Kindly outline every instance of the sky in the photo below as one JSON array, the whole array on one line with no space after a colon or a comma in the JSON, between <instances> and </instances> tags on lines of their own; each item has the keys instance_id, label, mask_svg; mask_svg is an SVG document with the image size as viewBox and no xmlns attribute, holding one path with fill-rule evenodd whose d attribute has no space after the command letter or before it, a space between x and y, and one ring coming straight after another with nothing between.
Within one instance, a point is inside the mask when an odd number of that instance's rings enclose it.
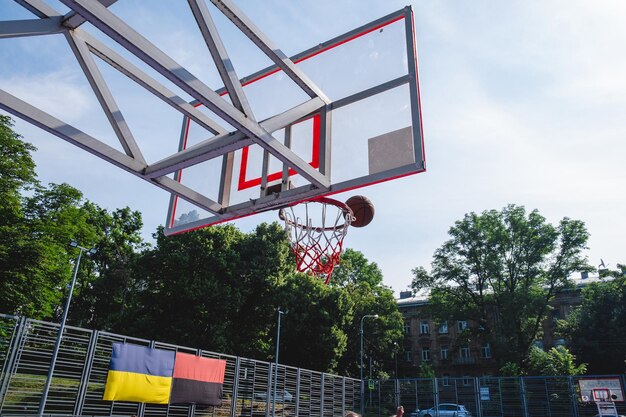
<instances>
[{"instance_id":1,"label":"sky","mask_svg":"<svg viewBox=\"0 0 626 417\"><path fill-rule=\"evenodd\" d=\"M433 253L448 239L448 229L467 213L502 208L510 203L537 210L555 225L563 216L584 221L590 234L586 254L591 265L625 263L626 201L626 53L626 3L620 0L587 1L565 0L492 2L487 0L385 1L275 0L235 2L279 48L289 56L411 4L415 15L427 172L359 190L376 205L376 217L368 227L350 230L343 244L361 252L383 270L384 282L397 293L410 287L413 267L430 267ZM0 40L0 88L107 142L115 139L62 35ZM44 183L68 183L83 191L86 198L110 210L126 206L143 213L145 238L149 240L158 225L165 223L169 194L17 118L14 129L39 149L34 155L40 180ZM195 26L183 24L190 17L186 1L119 0L111 9L175 59L201 75L209 59ZM181 118L160 102L153 105L148 93L133 90L132 83L114 71L101 67L136 137L142 139L149 160L158 159L164 151L160 144L164 137L177 147ZM0 20L27 19L35 17L9 0L0 2ZM248 232L261 222L277 220L275 211L235 221L234 225ZM68 10L53 0L47 2L62 12Z\"/></svg>"}]
</instances>

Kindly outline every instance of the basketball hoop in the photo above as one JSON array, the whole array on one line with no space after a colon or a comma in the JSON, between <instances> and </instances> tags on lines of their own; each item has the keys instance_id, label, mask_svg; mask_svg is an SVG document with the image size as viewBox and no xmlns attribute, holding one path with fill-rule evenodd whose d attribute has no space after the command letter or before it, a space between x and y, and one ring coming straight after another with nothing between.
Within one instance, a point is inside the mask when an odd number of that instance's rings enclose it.
<instances>
[{"instance_id":1,"label":"basketball hoop","mask_svg":"<svg viewBox=\"0 0 626 417\"><path fill-rule=\"evenodd\" d=\"M279 218L284 221L286 230L291 244L291 248L296 258L297 270L301 272L308 272L324 280L325 284L329 282L334 268L340 261L343 241L350 225L355 219L351 208L338 200L322 197L284 208L279 211Z\"/></svg>"}]
</instances>

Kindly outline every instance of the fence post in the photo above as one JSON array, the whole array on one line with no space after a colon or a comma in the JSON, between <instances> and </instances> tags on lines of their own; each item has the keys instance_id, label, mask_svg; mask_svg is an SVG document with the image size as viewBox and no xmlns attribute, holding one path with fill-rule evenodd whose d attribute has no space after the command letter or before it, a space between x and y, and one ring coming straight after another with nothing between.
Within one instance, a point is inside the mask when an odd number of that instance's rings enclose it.
<instances>
[{"instance_id":1,"label":"fence post","mask_svg":"<svg viewBox=\"0 0 626 417\"><path fill-rule=\"evenodd\" d=\"M346 415L346 377L342 375L341 380L341 415L344 416Z\"/></svg>"},{"instance_id":2,"label":"fence post","mask_svg":"<svg viewBox=\"0 0 626 417\"><path fill-rule=\"evenodd\" d=\"M233 390L231 398L231 417L235 417L238 398L239 383L240 367L240 358L238 355L235 360L235 366L233 384Z\"/></svg>"},{"instance_id":3,"label":"fence post","mask_svg":"<svg viewBox=\"0 0 626 417\"><path fill-rule=\"evenodd\" d=\"M503 400L502 389L502 377L498 378L498 390L500 407L501 415L504 416Z\"/></svg>"},{"instance_id":4,"label":"fence post","mask_svg":"<svg viewBox=\"0 0 626 417\"><path fill-rule=\"evenodd\" d=\"M526 393L526 389L523 377L519 377L520 383L520 392L522 404L523 414L526 417L528 417L528 411Z\"/></svg>"},{"instance_id":5,"label":"fence post","mask_svg":"<svg viewBox=\"0 0 626 417\"><path fill-rule=\"evenodd\" d=\"M297 368L296 375L296 396L295 415L298 416L299 414L300 398L300 394L301 374L301 368Z\"/></svg>"},{"instance_id":6,"label":"fence post","mask_svg":"<svg viewBox=\"0 0 626 417\"><path fill-rule=\"evenodd\" d=\"M4 402L6 392L10 383L11 378L13 374L13 370L17 365L17 358L26 327L26 317L19 317L16 322L10 343L9 344L6 360L2 370L4 375L4 376L0 381L0 410L1 412Z\"/></svg>"},{"instance_id":7,"label":"fence post","mask_svg":"<svg viewBox=\"0 0 626 417\"><path fill-rule=\"evenodd\" d=\"M377 379L378 389L378 396L377 400L378 404L378 414L379 416L381 415L381 411L382 393L382 383L381 379Z\"/></svg>"},{"instance_id":8,"label":"fence post","mask_svg":"<svg viewBox=\"0 0 626 417\"><path fill-rule=\"evenodd\" d=\"M395 406L398 407L401 405L401 394L400 385L400 381L396 376L395 383L395 394L396 402Z\"/></svg>"},{"instance_id":9,"label":"fence post","mask_svg":"<svg viewBox=\"0 0 626 417\"><path fill-rule=\"evenodd\" d=\"M481 404L481 399L480 388L481 386L479 377L475 377L474 380L474 387L476 402L476 412L478 417L482 417Z\"/></svg>"},{"instance_id":10,"label":"fence post","mask_svg":"<svg viewBox=\"0 0 626 417\"><path fill-rule=\"evenodd\" d=\"M320 417L323 417L324 415L325 392L325 373L322 372L321 375L320 399Z\"/></svg>"},{"instance_id":11,"label":"fence post","mask_svg":"<svg viewBox=\"0 0 626 417\"><path fill-rule=\"evenodd\" d=\"M267 390L266 391L266 411L265 416L268 417L270 416L270 412L271 396L273 380L272 376L274 372L274 368L275 364L273 363L269 363L268 366L269 366Z\"/></svg>"},{"instance_id":12,"label":"fence post","mask_svg":"<svg viewBox=\"0 0 626 417\"><path fill-rule=\"evenodd\" d=\"M89 344L87 351L79 388L77 393L77 397L74 410L74 415L81 415L83 409L91 371L93 364L98 337L99 332L94 329L91 333Z\"/></svg>"},{"instance_id":13,"label":"fence post","mask_svg":"<svg viewBox=\"0 0 626 417\"><path fill-rule=\"evenodd\" d=\"M440 414L438 413L439 407L439 395L437 379L436 378L432 378L433 390L434 401L435 405L435 409L437 410L437 414Z\"/></svg>"},{"instance_id":14,"label":"fence post","mask_svg":"<svg viewBox=\"0 0 626 417\"><path fill-rule=\"evenodd\" d=\"M572 415L573 417L577 417L579 416L577 404L577 398L576 393L573 382L573 377L569 375L568 380L568 386L569 390L570 402L572 406Z\"/></svg>"}]
</instances>

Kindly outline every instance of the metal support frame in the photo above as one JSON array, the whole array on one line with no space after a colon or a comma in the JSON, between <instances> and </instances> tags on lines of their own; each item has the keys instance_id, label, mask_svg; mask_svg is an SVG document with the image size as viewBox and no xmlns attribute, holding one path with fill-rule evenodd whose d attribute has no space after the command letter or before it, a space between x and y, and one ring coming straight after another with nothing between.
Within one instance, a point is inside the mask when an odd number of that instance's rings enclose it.
<instances>
[{"instance_id":1,"label":"metal support frame","mask_svg":"<svg viewBox=\"0 0 626 417\"><path fill-rule=\"evenodd\" d=\"M195 222L191 227L198 227L286 205L309 198L367 185L361 178L330 185L331 111L401 85L410 85L413 129L417 157L415 166L399 168L387 174L368 178L371 183L424 170L415 45L412 10L408 7L378 19L291 57L287 57L231 0L211 0L213 6L224 15L274 64L241 80L234 69L227 51L204 0L186 0L224 85L221 89L213 90L132 28L107 8L117 0L58 0L71 10L63 15L42 0L14 0L40 19L1 22L0 38L63 34L123 148L123 153L0 89L0 108L65 140L118 167L151 183L175 196L209 212L213 217ZM355 37L401 19L405 19L407 51L409 58L407 75L334 102L295 64L300 61L341 44ZM94 59L94 55L207 131L207 139L187 149L179 148L178 152L155 162L146 160ZM261 146L269 159L270 155L298 173L308 183L293 190L285 188L268 198L261 192L258 198L231 205L229 195L234 166L232 152L253 144ZM256 121L243 89L244 85L280 70L295 83L311 99L280 114L260 122ZM321 122L320 169L315 169L285 144L276 139L272 134L314 114L319 114ZM180 183L179 170L213 159L224 157L217 201ZM194 99L190 103L80 27L86 21ZM201 104L236 130L230 131L195 107ZM178 232L169 222L172 212L169 212L166 234ZM173 172L175 179L166 177ZM223 98L227 93L230 101Z\"/></svg>"}]
</instances>

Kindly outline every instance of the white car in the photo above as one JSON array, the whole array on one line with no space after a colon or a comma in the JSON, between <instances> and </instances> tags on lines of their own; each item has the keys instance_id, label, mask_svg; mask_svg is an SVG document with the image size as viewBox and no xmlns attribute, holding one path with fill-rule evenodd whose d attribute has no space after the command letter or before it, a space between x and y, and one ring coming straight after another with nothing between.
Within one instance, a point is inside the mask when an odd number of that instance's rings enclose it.
<instances>
[{"instance_id":1,"label":"white car","mask_svg":"<svg viewBox=\"0 0 626 417\"><path fill-rule=\"evenodd\" d=\"M434 407L427 409L418 411L415 417L472 417L472 414L464 407L466 406L450 403L440 403L438 407ZM413 416L413 413L410 414Z\"/></svg>"},{"instance_id":2,"label":"white car","mask_svg":"<svg viewBox=\"0 0 626 417\"><path fill-rule=\"evenodd\" d=\"M282 403L283 402L292 402L293 400L293 395L286 390L282 391L284 392L277 392L276 395L276 402ZM254 399L261 401L267 401L268 396L266 392L257 392L259 393L254 393ZM270 393L270 397L269 395L270 401L272 398L272 394L274 393Z\"/></svg>"}]
</instances>

